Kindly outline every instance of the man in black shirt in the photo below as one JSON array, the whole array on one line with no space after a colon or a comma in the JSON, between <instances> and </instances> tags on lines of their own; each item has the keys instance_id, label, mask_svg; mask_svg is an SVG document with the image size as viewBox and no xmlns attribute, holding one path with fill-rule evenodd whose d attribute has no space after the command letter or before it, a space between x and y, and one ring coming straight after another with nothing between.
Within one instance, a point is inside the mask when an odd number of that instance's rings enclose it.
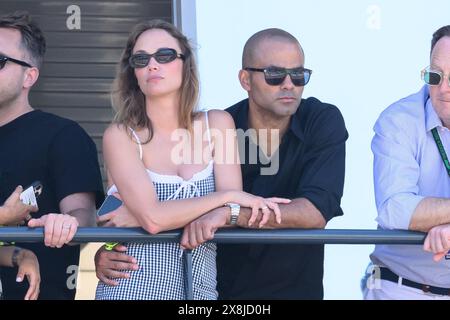
<instances>
[{"instance_id":1,"label":"man in black shirt","mask_svg":"<svg viewBox=\"0 0 450 320\"><path fill-rule=\"evenodd\" d=\"M73 299L75 295L75 281L79 260L79 246L65 246L70 242L79 226L95 226L95 204L102 201L103 191L95 144L77 123L31 108L28 98L29 91L38 78L46 46L43 34L24 12L0 17L0 203L3 203L18 185L27 186L38 180L43 184L43 191L38 200L39 210L28 223L28 227L45 227L45 243L24 243L19 245L32 251L38 256L42 282L39 299ZM24 299L28 284L15 282L17 270L10 268L1 269L2 286L5 299Z\"/></svg>"},{"instance_id":2,"label":"man in black shirt","mask_svg":"<svg viewBox=\"0 0 450 320\"><path fill-rule=\"evenodd\" d=\"M238 133L244 191L264 197L280 197L292 199L290 204L279 204L282 217L281 225L275 221L275 215L271 215L264 228L324 228L329 219L343 214L340 205L343 190L345 163L345 142L348 136L341 113L335 106L321 102L315 98L302 99L303 88L309 80L312 71L304 68L304 53L297 39L281 29L267 29L257 33L250 38L244 47L242 69L239 74L241 85L248 93L248 98L227 109L234 119ZM246 244L219 244L217 258L219 299L323 299L323 271L324 245ZM185 230L181 243L185 248L194 248L213 237L216 228L232 225L247 228L252 209L223 207L216 209L192 222ZM132 269L137 267L128 256L119 253L100 251L96 255L97 275L101 278L126 276L117 269ZM258 228L261 218L251 228ZM118 250L125 251L122 245ZM274 136L280 139L270 139Z\"/></svg>"},{"instance_id":3,"label":"man in black shirt","mask_svg":"<svg viewBox=\"0 0 450 320\"><path fill-rule=\"evenodd\" d=\"M292 203L279 205L282 216L281 225L276 222L273 215L264 228L324 228L329 219L343 214L340 205L343 190L345 163L345 142L348 136L342 116L335 106L321 102L315 98L301 99L304 87L310 79L311 71L304 67L304 53L297 39L281 29L267 29L257 33L248 40L244 48L242 66L239 77L242 86L248 93L249 98L227 109L234 119L238 131L247 133L243 139L239 139L241 156L244 191L264 197L280 197L292 199ZM324 245L246 244L219 244L217 258L219 299L323 299L323 271ZM193 222L197 228L184 228L192 233L185 233L182 244L187 247L195 247L202 242L210 239L215 229L229 223L230 208L219 208ZM237 222L238 226L247 228L251 210L241 207ZM280 139L270 139L265 130L275 130ZM256 130L256 139L250 133L249 129ZM258 162L252 161L256 151Z\"/></svg>"}]
</instances>

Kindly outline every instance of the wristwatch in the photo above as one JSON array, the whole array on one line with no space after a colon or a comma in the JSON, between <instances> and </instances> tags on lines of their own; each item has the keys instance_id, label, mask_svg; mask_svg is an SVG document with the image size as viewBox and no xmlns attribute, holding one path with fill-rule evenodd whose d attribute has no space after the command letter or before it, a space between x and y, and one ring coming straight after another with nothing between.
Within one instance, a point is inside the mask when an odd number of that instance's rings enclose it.
<instances>
[{"instance_id":1,"label":"wristwatch","mask_svg":"<svg viewBox=\"0 0 450 320\"><path fill-rule=\"evenodd\" d=\"M230 225L236 225L237 223L240 212L240 205L235 203L227 203L226 206L230 207L231 210Z\"/></svg>"}]
</instances>

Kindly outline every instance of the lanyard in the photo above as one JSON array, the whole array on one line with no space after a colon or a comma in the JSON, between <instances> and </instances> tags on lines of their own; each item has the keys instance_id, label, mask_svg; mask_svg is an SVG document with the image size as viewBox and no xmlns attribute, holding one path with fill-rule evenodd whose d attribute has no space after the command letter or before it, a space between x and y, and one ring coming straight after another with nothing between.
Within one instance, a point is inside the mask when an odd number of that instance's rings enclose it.
<instances>
[{"instance_id":1,"label":"lanyard","mask_svg":"<svg viewBox=\"0 0 450 320\"><path fill-rule=\"evenodd\" d=\"M445 167L449 176L450 176L450 164L446 153L439 135L436 127L431 130L432 132L433 137L440 154L443 161Z\"/></svg>"}]
</instances>

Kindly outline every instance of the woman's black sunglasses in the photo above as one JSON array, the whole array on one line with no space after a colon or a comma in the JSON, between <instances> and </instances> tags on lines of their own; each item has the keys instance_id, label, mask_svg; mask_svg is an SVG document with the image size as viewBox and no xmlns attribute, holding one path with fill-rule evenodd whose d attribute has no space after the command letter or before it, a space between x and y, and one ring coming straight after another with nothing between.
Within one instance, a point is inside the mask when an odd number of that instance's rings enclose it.
<instances>
[{"instance_id":1,"label":"woman's black sunglasses","mask_svg":"<svg viewBox=\"0 0 450 320\"><path fill-rule=\"evenodd\" d=\"M19 60L11 58L6 56L0 55L0 71L4 67L7 61L11 61L12 62L20 65L25 67L29 67L32 68L32 66L26 62Z\"/></svg>"},{"instance_id":2,"label":"woman's black sunglasses","mask_svg":"<svg viewBox=\"0 0 450 320\"><path fill-rule=\"evenodd\" d=\"M263 72L265 78L266 84L274 86L279 85L283 83L287 75L289 75L293 84L296 86L305 86L309 82L312 70L301 67L293 68L285 68L279 67L271 66L263 69L261 68L255 68L247 67L243 70L258 72Z\"/></svg>"},{"instance_id":3,"label":"woman's black sunglasses","mask_svg":"<svg viewBox=\"0 0 450 320\"><path fill-rule=\"evenodd\" d=\"M147 66L150 61L152 57L160 64L165 64L175 60L177 58L181 58L179 59L185 60L185 55L176 53L178 52L174 49L168 48L164 48L157 50L154 54L143 53L139 53L132 55L129 59L129 63L132 68L143 68Z\"/></svg>"}]
</instances>

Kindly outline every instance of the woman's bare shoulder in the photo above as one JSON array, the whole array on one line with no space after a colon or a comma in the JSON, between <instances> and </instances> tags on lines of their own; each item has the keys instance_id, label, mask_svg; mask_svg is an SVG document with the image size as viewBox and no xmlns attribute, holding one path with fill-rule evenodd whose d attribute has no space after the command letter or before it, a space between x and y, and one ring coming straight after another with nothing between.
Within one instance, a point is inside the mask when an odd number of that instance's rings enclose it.
<instances>
[{"instance_id":1,"label":"woman's bare shoulder","mask_svg":"<svg viewBox=\"0 0 450 320\"><path fill-rule=\"evenodd\" d=\"M226 111L218 109L211 109L213 110L208 110L208 116L210 124L210 127L215 128L221 129L232 128L234 129L235 127L234 121L231 115Z\"/></svg>"},{"instance_id":2,"label":"woman's bare shoulder","mask_svg":"<svg viewBox=\"0 0 450 320\"><path fill-rule=\"evenodd\" d=\"M123 143L129 140L130 140L130 134L129 129L125 126L121 124L111 123L106 129L103 135L103 139L104 143L108 143L109 141L113 141L116 143Z\"/></svg>"}]
</instances>

